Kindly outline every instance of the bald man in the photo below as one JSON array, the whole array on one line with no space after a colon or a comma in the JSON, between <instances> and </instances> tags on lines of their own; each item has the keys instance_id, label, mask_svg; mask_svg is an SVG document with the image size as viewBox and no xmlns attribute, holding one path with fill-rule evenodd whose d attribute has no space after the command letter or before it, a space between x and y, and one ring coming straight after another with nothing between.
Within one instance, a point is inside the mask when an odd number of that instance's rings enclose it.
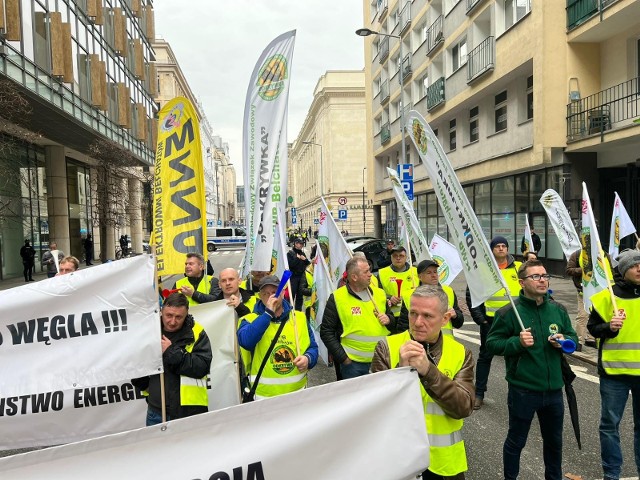
<instances>
[{"instance_id":1,"label":"bald man","mask_svg":"<svg viewBox=\"0 0 640 480\"><path fill-rule=\"evenodd\" d=\"M227 305L235 309L239 317L252 313L256 300L255 296L250 292L244 289L240 288L240 278L237 270L230 268L226 268L221 271L219 275L219 287L222 291L217 295L205 294L197 291L193 293L193 300L199 303L213 302L219 300L226 300Z\"/></svg>"}]
</instances>

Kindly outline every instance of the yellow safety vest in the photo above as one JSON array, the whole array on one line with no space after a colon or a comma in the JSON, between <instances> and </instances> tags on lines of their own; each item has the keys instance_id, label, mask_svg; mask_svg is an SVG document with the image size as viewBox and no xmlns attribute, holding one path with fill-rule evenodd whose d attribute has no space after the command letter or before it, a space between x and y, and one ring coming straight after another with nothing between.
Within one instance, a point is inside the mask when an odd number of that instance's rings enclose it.
<instances>
[{"instance_id":1,"label":"yellow safety vest","mask_svg":"<svg viewBox=\"0 0 640 480\"><path fill-rule=\"evenodd\" d=\"M640 375L640 325L637 321L640 317L640 299L623 299L616 296L616 302L619 310L624 310L627 319L615 338L601 338L599 342L605 342L602 346L602 367L608 375ZM613 316L613 306L609 290L605 289L591 296L592 306L608 324Z\"/></svg>"},{"instance_id":2,"label":"yellow safety vest","mask_svg":"<svg viewBox=\"0 0 640 480\"><path fill-rule=\"evenodd\" d=\"M441 285L448 298L448 308L451 309L453 308L454 300L455 296L452 288L446 285ZM405 306L409 312L410 310L410 298L413 293L416 290L414 289L402 292L402 298ZM453 327L450 319L442 328L441 330L444 335L449 335L453 336Z\"/></svg>"},{"instance_id":3,"label":"yellow safety vest","mask_svg":"<svg viewBox=\"0 0 640 480\"><path fill-rule=\"evenodd\" d=\"M301 312L292 310L292 315L285 325L259 379L255 399L277 396L299 390L306 387L307 381L306 371L301 373L293 363L293 359L297 356L297 349L302 356L310 346L310 340L306 316ZM280 325L274 322L270 322L269 326L254 349L250 370L250 381L253 382L256 376L269 347ZM259 316L254 313L243 317L247 322L251 323ZM296 331L293 314L297 323L297 338L298 346L296 346Z\"/></svg>"},{"instance_id":4,"label":"yellow safety vest","mask_svg":"<svg viewBox=\"0 0 640 480\"><path fill-rule=\"evenodd\" d=\"M247 350L243 348L238 345L239 350L243 368L244 368L244 372L248 375L250 371L251 361L252 356L251 351ZM257 302L258 298L256 295L252 295L247 302L244 302L245 305L252 313ZM245 319L248 315L252 315L254 314L249 314L243 317L239 318L237 323L236 332L239 329L242 319ZM237 341L237 335L236 338Z\"/></svg>"},{"instance_id":5,"label":"yellow safety vest","mask_svg":"<svg viewBox=\"0 0 640 480\"><path fill-rule=\"evenodd\" d=\"M501 269L500 272L505 280L507 286L512 297L518 297L521 288L519 283L518 272L521 262L515 260L512 265L505 269ZM486 316L490 317L494 317L496 312L501 308L509 303L509 298L504 288L502 288L495 293L485 301Z\"/></svg>"},{"instance_id":6,"label":"yellow safety vest","mask_svg":"<svg viewBox=\"0 0 640 480\"><path fill-rule=\"evenodd\" d=\"M181 375L180 380L180 400L182 406L208 406L207 381L207 376L199 379ZM195 344L201 333L205 329L199 324L194 322L193 330L194 338L194 342L186 346L185 349L188 353L191 353Z\"/></svg>"},{"instance_id":7,"label":"yellow safety vest","mask_svg":"<svg viewBox=\"0 0 640 480\"><path fill-rule=\"evenodd\" d=\"M307 270L305 270L305 275L309 289L313 289L314 278L312 273L311 273ZM303 307L306 312L306 308L313 306L312 305L312 297L311 295L309 296L305 296L304 298Z\"/></svg>"},{"instance_id":8,"label":"yellow safety vest","mask_svg":"<svg viewBox=\"0 0 640 480\"><path fill-rule=\"evenodd\" d=\"M380 285L387 295L402 297L402 293L407 290L415 289L420 284L416 267L410 267L406 272L397 272L393 271L391 266L379 270ZM401 308L401 302L397 305L391 308L394 315L399 315ZM398 295L398 287L396 280L401 278L402 282L400 290L400 295Z\"/></svg>"},{"instance_id":9,"label":"yellow safety vest","mask_svg":"<svg viewBox=\"0 0 640 480\"><path fill-rule=\"evenodd\" d=\"M420 382L426 427L430 445L430 462L429 471L442 476L453 476L468 470L465 447L462 435L463 420L450 418L443 410L428 394ZM463 366L465 357L465 347L449 336L443 334L442 354L437 367L439 371L453 379ZM386 338L390 355L390 364L394 368L399 365L400 358L399 351L401 346L411 339L410 333L406 331Z\"/></svg>"},{"instance_id":10,"label":"yellow safety vest","mask_svg":"<svg viewBox=\"0 0 640 480\"><path fill-rule=\"evenodd\" d=\"M204 275L201 281L200 281L196 290L197 291L204 294L209 294L210 290L210 280L208 276ZM181 288L184 286L192 287L192 285L189 281L189 277L184 277L176 282L176 288ZM200 304L198 302L194 301L191 297L187 297L189 302L190 307L191 306Z\"/></svg>"},{"instance_id":11,"label":"yellow safety vest","mask_svg":"<svg viewBox=\"0 0 640 480\"><path fill-rule=\"evenodd\" d=\"M350 360L369 364L372 360L374 350L378 341L390 334L387 328L380 324L371 301L363 301L359 298L350 294L345 286L336 290L333 294L337 310L343 329L341 337L341 344ZM372 297L380 313L386 313L386 295L382 289L373 289Z\"/></svg>"}]
</instances>

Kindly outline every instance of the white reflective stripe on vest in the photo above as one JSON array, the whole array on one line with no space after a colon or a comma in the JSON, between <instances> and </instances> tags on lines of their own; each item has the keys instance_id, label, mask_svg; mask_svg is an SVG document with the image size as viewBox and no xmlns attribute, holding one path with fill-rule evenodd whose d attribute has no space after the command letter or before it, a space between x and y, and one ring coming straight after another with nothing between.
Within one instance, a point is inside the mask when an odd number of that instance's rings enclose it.
<instances>
[{"instance_id":1,"label":"white reflective stripe on vest","mask_svg":"<svg viewBox=\"0 0 640 480\"><path fill-rule=\"evenodd\" d=\"M368 336L352 334L349 334L342 338L356 341L367 342L377 342L385 338L384 336Z\"/></svg>"},{"instance_id":2,"label":"white reflective stripe on vest","mask_svg":"<svg viewBox=\"0 0 640 480\"><path fill-rule=\"evenodd\" d=\"M306 373L302 373L294 376L289 376L280 378L276 378L260 376L259 383L265 385L279 385L295 383L303 379L306 375ZM253 383L256 377L250 376L250 382Z\"/></svg>"},{"instance_id":3,"label":"white reflective stripe on vest","mask_svg":"<svg viewBox=\"0 0 640 480\"><path fill-rule=\"evenodd\" d=\"M462 441L462 435L460 430L448 434L444 434L438 435L432 434L428 434L429 441L431 447L446 447L451 446L461 441Z\"/></svg>"},{"instance_id":4,"label":"white reflective stripe on vest","mask_svg":"<svg viewBox=\"0 0 640 480\"><path fill-rule=\"evenodd\" d=\"M603 346L603 350L640 350L640 343L617 343L605 342Z\"/></svg>"},{"instance_id":5,"label":"white reflective stripe on vest","mask_svg":"<svg viewBox=\"0 0 640 480\"><path fill-rule=\"evenodd\" d=\"M426 413L436 415L446 416L446 414L444 411L437 403L433 402L428 402L427 405L426 409Z\"/></svg>"},{"instance_id":6,"label":"white reflective stripe on vest","mask_svg":"<svg viewBox=\"0 0 640 480\"><path fill-rule=\"evenodd\" d=\"M452 335L453 337L453 329L446 328L442 328L441 330L442 334L448 335Z\"/></svg>"},{"instance_id":7,"label":"white reflective stripe on vest","mask_svg":"<svg viewBox=\"0 0 640 480\"><path fill-rule=\"evenodd\" d=\"M180 380L181 385L185 386L206 387L206 377L198 379L199 378L194 378L186 376L182 376L181 375Z\"/></svg>"},{"instance_id":8,"label":"white reflective stripe on vest","mask_svg":"<svg viewBox=\"0 0 640 480\"><path fill-rule=\"evenodd\" d=\"M602 361L603 368L629 369L640 370L640 362L619 362L621 361L612 362Z\"/></svg>"},{"instance_id":9,"label":"white reflective stripe on vest","mask_svg":"<svg viewBox=\"0 0 640 480\"><path fill-rule=\"evenodd\" d=\"M374 355L374 352L365 352L358 350L342 345L344 350L348 353L349 353L363 357L372 359Z\"/></svg>"}]
</instances>

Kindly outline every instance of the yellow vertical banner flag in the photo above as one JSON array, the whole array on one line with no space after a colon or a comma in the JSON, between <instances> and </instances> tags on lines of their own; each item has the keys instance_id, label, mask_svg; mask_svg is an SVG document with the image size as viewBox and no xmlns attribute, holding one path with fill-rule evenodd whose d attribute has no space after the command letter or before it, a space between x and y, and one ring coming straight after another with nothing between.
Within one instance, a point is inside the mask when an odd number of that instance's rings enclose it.
<instances>
[{"instance_id":1,"label":"yellow vertical banner flag","mask_svg":"<svg viewBox=\"0 0 640 480\"><path fill-rule=\"evenodd\" d=\"M168 275L184 273L185 254L191 252L204 254L206 225L206 215L203 166L199 125L196 113L191 103L186 98L177 97L166 104L159 113L158 140L156 150L153 192L153 237L156 249L158 275Z\"/></svg>"}]
</instances>

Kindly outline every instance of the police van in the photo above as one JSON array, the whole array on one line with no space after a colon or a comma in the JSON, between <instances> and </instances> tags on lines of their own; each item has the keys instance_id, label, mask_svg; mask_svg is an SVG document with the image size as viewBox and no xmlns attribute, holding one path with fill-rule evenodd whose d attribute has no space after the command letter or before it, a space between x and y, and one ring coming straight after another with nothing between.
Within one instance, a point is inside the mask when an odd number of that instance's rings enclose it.
<instances>
[{"instance_id":1,"label":"police van","mask_svg":"<svg viewBox=\"0 0 640 480\"><path fill-rule=\"evenodd\" d=\"M220 248L231 248L236 247L245 249L247 241L245 227L211 227L207 228L207 251L212 252Z\"/></svg>"}]
</instances>

